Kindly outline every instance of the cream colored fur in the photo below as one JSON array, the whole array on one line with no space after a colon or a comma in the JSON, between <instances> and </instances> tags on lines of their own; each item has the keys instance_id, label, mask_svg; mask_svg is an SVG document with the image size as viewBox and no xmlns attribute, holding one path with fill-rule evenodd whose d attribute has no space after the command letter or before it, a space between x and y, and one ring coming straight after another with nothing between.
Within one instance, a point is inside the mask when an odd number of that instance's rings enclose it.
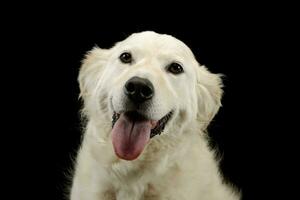
<instances>
[{"instance_id":1,"label":"cream colored fur","mask_svg":"<svg viewBox=\"0 0 300 200\"><path fill-rule=\"evenodd\" d=\"M219 75L210 73L205 67L198 64L189 48L185 44L169 35L164 35L151 32L143 32L132 35L124 41L118 43L110 49L95 48L87 54L80 71L79 78L81 93L84 103L83 114L87 120L87 124L82 143L77 159L71 192L71 200L221 200L239 200L239 194L223 182L218 168L218 164L214 157L214 152L210 150L205 132L207 126L219 109L222 92L222 83ZM122 106L122 91L125 81L134 76L138 76L149 79L154 85L155 93L149 114L154 119L159 119L173 109L174 115L167 125L163 133L152 138L142 153L136 160L130 161L118 159L114 152L110 136L112 124L111 120L114 110ZM181 62L185 73L177 75L170 74L166 70L166 66L173 61ZM125 51L130 51L135 61L130 65L119 62L119 55Z\"/></svg>"}]
</instances>

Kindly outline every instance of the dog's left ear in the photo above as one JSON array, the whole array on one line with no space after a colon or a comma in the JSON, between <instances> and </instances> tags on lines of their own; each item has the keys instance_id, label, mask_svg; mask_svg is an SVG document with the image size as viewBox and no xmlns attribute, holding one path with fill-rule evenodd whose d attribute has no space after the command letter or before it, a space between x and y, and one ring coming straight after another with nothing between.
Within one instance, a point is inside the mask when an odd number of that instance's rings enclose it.
<instances>
[{"instance_id":1,"label":"dog's left ear","mask_svg":"<svg viewBox=\"0 0 300 200\"><path fill-rule=\"evenodd\" d=\"M197 118L200 122L202 126L201 126L203 130L206 129L209 124L218 111L221 105L221 99L223 92L222 88L223 86L221 76L223 75L219 74L214 74L208 71L206 67L204 66L198 66L197 69L197 83L196 87L197 93L198 109L197 114Z\"/></svg>"}]
</instances>

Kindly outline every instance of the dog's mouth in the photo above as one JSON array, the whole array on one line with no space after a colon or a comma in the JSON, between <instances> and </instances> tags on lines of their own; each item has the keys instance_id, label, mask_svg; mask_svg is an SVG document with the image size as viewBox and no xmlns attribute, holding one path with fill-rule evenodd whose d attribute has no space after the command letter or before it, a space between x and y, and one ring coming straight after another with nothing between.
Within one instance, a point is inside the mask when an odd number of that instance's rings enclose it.
<instances>
[{"instance_id":1,"label":"dog's mouth","mask_svg":"<svg viewBox=\"0 0 300 200\"><path fill-rule=\"evenodd\" d=\"M150 120L152 125L151 130L150 138L152 138L157 135L159 135L163 132L166 125L168 121L169 121L173 114L173 111L170 111L169 113L159 120L158 121L154 120ZM133 121L139 121L148 120L144 116L135 111L131 111L125 113L126 116ZM112 117L112 129L119 118L120 118L121 114L114 112L113 116Z\"/></svg>"},{"instance_id":2,"label":"dog's mouth","mask_svg":"<svg viewBox=\"0 0 300 200\"><path fill-rule=\"evenodd\" d=\"M133 160L137 158L142 152L144 148L150 139L157 135L160 135L164 130L166 125L172 116L174 111L170 111L169 113L159 120L152 120L147 118L141 114L135 111L131 111L129 112L121 113L121 114L114 112L112 119L112 141L114 148L116 154L119 158L127 160Z\"/></svg>"}]
</instances>

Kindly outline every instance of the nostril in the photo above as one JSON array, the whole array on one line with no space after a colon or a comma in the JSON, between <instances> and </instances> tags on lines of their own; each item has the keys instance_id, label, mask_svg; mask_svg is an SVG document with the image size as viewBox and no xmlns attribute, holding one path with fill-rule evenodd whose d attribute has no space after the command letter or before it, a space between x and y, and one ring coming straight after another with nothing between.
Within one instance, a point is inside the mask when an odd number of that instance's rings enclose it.
<instances>
[{"instance_id":1,"label":"nostril","mask_svg":"<svg viewBox=\"0 0 300 200\"><path fill-rule=\"evenodd\" d=\"M134 83L130 82L129 82L125 85L126 91L127 93L131 94L135 93L135 87Z\"/></svg>"},{"instance_id":2,"label":"nostril","mask_svg":"<svg viewBox=\"0 0 300 200\"><path fill-rule=\"evenodd\" d=\"M143 87L141 91L141 96L144 98L148 99L152 97L153 95L153 90L149 87Z\"/></svg>"}]
</instances>

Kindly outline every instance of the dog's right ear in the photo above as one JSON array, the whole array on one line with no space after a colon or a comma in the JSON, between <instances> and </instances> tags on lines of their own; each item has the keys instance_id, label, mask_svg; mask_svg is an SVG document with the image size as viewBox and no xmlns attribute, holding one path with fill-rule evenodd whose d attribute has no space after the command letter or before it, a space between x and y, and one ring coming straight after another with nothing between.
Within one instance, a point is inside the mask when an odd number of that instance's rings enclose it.
<instances>
[{"instance_id":1,"label":"dog's right ear","mask_svg":"<svg viewBox=\"0 0 300 200\"><path fill-rule=\"evenodd\" d=\"M107 49L103 49L96 47L93 48L93 49L86 54L84 59L83 59L81 68L80 69L78 80L80 88L80 97L84 99L85 101L86 97L90 96L95 88L98 81L101 77L103 71L109 57L110 51Z\"/></svg>"}]
</instances>

